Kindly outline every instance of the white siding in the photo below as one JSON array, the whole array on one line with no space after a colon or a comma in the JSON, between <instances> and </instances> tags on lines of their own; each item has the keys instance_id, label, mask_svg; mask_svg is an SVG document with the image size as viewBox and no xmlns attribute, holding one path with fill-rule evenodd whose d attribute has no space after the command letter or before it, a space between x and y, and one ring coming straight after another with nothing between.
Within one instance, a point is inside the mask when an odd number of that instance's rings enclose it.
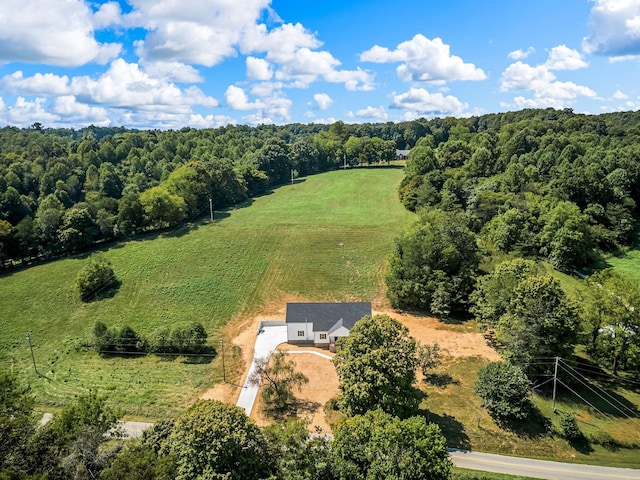
<instances>
[{"instance_id":1,"label":"white siding","mask_svg":"<svg viewBox=\"0 0 640 480\"><path fill-rule=\"evenodd\" d=\"M329 340L329 335L325 332L314 332L314 343L317 345L323 344L327 344L328 346ZM326 335L324 339L321 339L320 336L322 334Z\"/></svg>"},{"instance_id":2,"label":"white siding","mask_svg":"<svg viewBox=\"0 0 640 480\"><path fill-rule=\"evenodd\" d=\"M313 341L314 339L313 324L308 322L306 323L287 323L287 340L292 342L299 341ZM298 336L299 331L304 331L304 336Z\"/></svg>"},{"instance_id":3,"label":"white siding","mask_svg":"<svg viewBox=\"0 0 640 480\"><path fill-rule=\"evenodd\" d=\"M344 337L349 335L349 331L350 330L343 326L341 327L340 327L334 331L328 336L330 336L332 340L336 337Z\"/></svg>"}]
</instances>

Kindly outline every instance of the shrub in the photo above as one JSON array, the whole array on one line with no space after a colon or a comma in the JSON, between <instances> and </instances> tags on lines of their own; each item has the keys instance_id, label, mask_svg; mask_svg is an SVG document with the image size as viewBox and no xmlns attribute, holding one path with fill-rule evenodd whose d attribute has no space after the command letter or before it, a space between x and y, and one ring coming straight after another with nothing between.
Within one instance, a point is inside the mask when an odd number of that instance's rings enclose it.
<instances>
[{"instance_id":1,"label":"shrub","mask_svg":"<svg viewBox=\"0 0 640 480\"><path fill-rule=\"evenodd\" d=\"M84 302L97 297L109 291L119 283L110 262L100 255L93 255L88 261L82 269L78 273L75 283L75 288Z\"/></svg>"},{"instance_id":2,"label":"shrub","mask_svg":"<svg viewBox=\"0 0 640 480\"><path fill-rule=\"evenodd\" d=\"M562 412L560 415L560 424L562 436L567 440L571 442L583 438L583 435L578 425L577 420L573 414Z\"/></svg>"},{"instance_id":3,"label":"shrub","mask_svg":"<svg viewBox=\"0 0 640 480\"><path fill-rule=\"evenodd\" d=\"M493 362L481 369L475 387L476 392L483 400L483 405L496 420L520 420L525 418L530 411L529 390L529 381L521 368L508 362Z\"/></svg>"}]
</instances>

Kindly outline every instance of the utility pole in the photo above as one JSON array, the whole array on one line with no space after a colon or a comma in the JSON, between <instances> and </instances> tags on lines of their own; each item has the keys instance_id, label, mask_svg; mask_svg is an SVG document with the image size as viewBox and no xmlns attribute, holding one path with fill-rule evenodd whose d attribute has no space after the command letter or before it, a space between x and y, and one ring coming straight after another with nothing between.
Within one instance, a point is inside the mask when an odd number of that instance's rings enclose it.
<instances>
[{"instance_id":1,"label":"utility pole","mask_svg":"<svg viewBox=\"0 0 640 480\"><path fill-rule=\"evenodd\" d=\"M226 378L225 359L225 351L224 346L225 348L224 341L222 340L219 342L221 343L222 357L223 376L223 380L226 384Z\"/></svg>"},{"instance_id":2,"label":"utility pole","mask_svg":"<svg viewBox=\"0 0 640 480\"><path fill-rule=\"evenodd\" d=\"M553 406L553 411L556 412L556 393L557 375L558 367L559 357L556 357L555 360L554 376L553 387L553 402L552 400Z\"/></svg>"},{"instance_id":3,"label":"utility pole","mask_svg":"<svg viewBox=\"0 0 640 480\"><path fill-rule=\"evenodd\" d=\"M295 170L291 169L291 184L293 187L294 183L294 171Z\"/></svg>"},{"instance_id":4,"label":"utility pole","mask_svg":"<svg viewBox=\"0 0 640 480\"><path fill-rule=\"evenodd\" d=\"M33 348L31 341L30 333L28 333L26 337L27 340L29 344L31 355L35 372L37 373L35 374L39 374L39 373L37 369Z\"/></svg>"},{"instance_id":5,"label":"utility pole","mask_svg":"<svg viewBox=\"0 0 640 480\"><path fill-rule=\"evenodd\" d=\"M346 154L347 153L343 154L343 163L344 161L343 169L347 170L346 169Z\"/></svg>"},{"instance_id":6,"label":"utility pole","mask_svg":"<svg viewBox=\"0 0 640 480\"><path fill-rule=\"evenodd\" d=\"M211 196L209 199L210 213L210 218L213 223L214 218L213 205Z\"/></svg>"}]
</instances>

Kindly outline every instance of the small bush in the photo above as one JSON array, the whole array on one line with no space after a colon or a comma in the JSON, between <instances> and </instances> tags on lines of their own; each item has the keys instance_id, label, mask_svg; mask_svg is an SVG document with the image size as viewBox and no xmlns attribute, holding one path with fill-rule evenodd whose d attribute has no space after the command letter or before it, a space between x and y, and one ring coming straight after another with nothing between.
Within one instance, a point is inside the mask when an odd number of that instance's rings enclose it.
<instances>
[{"instance_id":1,"label":"small bush","mask_svg":"<svg viewBox=\"0 0 640 480\"><path fill-rule=\"evenodd\" d=\"M583 438L583 435L578 425L577 420L573 414L561 412L560 415L560 423L561 433L564 438L569 441L575 441Z\"/></svg>"},{"instance_id":2,"label":"small bush","mask_svg":"<svg viewBox=\"0 0 640 480\"><path fill-rule=\"evenodd\" d=\"M88 261L82 269L78 273L75 283L75 287L80 296L83 301L87 301L105 294L118 285L118 280L110 262L100 255L93 255Z\"/></svg>"}]
</instances>

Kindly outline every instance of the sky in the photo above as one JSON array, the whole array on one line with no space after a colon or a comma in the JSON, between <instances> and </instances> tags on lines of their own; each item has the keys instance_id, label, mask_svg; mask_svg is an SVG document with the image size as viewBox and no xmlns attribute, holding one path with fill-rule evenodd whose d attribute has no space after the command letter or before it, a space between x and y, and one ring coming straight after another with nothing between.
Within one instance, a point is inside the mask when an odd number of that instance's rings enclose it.
<instances>
[{"instance_id":1,"label":"sky","mask_svg":"<svg viewBox=\"0 0 640 480\"><path fill-rule=\"evenodd\" d=\"M0 125L27 127L37 122L47 127L119 126L156 129L205 128L236 124L332 123L339 120L349 123L400 121L449 116L462 117L529 108L572 108L577 114L640 109L640 0L297 0L0 0Z\"/></svg>"}]
</instances>

